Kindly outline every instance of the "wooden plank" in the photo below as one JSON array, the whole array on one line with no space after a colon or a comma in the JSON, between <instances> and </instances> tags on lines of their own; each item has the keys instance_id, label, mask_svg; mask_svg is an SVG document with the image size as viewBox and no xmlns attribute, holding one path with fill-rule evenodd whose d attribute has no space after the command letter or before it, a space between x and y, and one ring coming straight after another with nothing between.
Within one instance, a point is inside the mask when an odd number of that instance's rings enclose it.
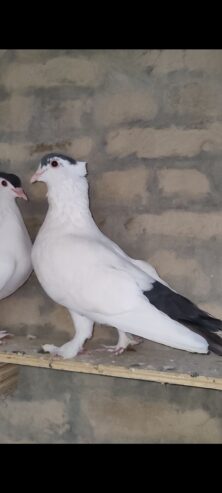
<instances>
[{"instance_id":1,"label":"wooden plank","mask_svg":"<svg viewBox=\"0 0 222 493\"><path fill-rule=\"evenodd\" d=\"M16 365L12 364L5 364L0 367L0 383L4 381L9 378L9 377L14 376L18 374L18 369Z\"/></svg>"},{"instance_id":2,"label":"wooden plank","mask_svg":"<svg viewBox=\"0 0 222 493\"><path fill-rule=\"evenodd\" d=\"M87 352L80 355L73 359L66 360L48 355L39 353L42 344L49 343L60 345L68 340L67 333L55 334L54 332L50 336L38 337L35 340L29 339L25 336L15 336L0 347L0 364L10 363L16 365L21 365L90 374L92 374L165 383L212 389L222 390L222 358L214 354L204 355L199 355L177 350L164 346L146 341L129 351L124 352L122 355L118 356L105 352L96 352L95 348L101 347L101 343L112 343L115 341L108 339L103 339L96 337L86 344Z\"/></svg>"},{"instance_id":3,"label":"wooden plank","mask_svg":"<svg viewBox=\"0 0 222 493\"><path fill-rule=\"evenodd\" d=\"M18 377L19 376L15 375L0 383L0 395L8 395L14 392L16 389L18 381Z\"/></svg>"},{"instance_id":4,"label":"wooden plank","mask_svg":"<svg viewBox=\"0 0 222 493\"><path fill-rule=\"evenodd\" d=\"M222 390L222 378L215 378L203 376L192 376L188 374L177 373L173 372L155 371L147 369L144 370L136 368L127 368L122 366L84 363L79 362L75 360L66 360L51 358L47 355L42 357L26 355L6 354L0 353L0 357L1 361L10 362L14 364L21 365L58 370L68 371L81 373L101 375L131 379L145 380L155 382L204 388Z\"/></svg>"},{"instance_id":5,"label":"wooden plank","mask_svg":"<svg viewBox=\"0 0 222 493\"><path fill-rule=\"evenodd\" d=\"M0 367L0 395L12 393L15 389L17 385L18 377L18 366L17 366L13 364L1 364Z\"/></svg>"}]
</instances>

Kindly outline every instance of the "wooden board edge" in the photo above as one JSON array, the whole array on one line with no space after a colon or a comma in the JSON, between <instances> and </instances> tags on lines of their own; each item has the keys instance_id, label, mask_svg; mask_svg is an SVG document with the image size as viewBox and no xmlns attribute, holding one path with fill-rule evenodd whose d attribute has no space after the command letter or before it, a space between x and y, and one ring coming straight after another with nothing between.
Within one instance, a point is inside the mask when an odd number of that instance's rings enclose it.
<instances>
[{"instance_id":1,"label":"wooden board edge","mask_svg":"<svg viewBox=\"0 0 222 493\"><path fill-rule=\"evenodd\" d=\"M22 355L6 353L0 353L0 362L33 367L44 368L74 372L101 375L115 377L148 381L156 382L164 384L170 384L187 386L220 390L222 390L222 378L207 377L202 375L193 377L188 374L169 372L137 368L128 368L121 366L108 365L88 363L71 360L62 360L45 356L37 357L30 355Z\"/></svg>"},{"instance_id":2,"label":"wooden board edge","mask_svg":"<svg viewBox=\"0 0 222 493\"><path fill-rule=\"evenodd\" d=\"M18 375L14 375L0 383L0 396L6 396L12 393L16 390L18 382Z\"/></svg>"},{"instance_id":3,"label":"wooden board edge","mask_svg":"<svg viewBox=\"0 0 222 493\"><path fill-rule=\"evenodd\" d=\"M0 383L4 381L12 376L18 375L18 365L10 364L4 364L4 365L0 367Z\"/></svg>"}]
</instances>

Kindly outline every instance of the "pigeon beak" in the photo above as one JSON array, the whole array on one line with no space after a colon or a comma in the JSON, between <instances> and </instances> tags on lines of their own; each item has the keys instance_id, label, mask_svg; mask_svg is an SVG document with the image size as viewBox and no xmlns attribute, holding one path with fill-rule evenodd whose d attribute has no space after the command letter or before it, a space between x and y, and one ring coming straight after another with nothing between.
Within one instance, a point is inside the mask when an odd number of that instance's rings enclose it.
<instances>
[{"instance_id":1,"label":"pigeon beak","mask_svg":"<svg viewBox=\"0 0 222 493\"><path fill-rule=\"evenodd\" d=\"M39 180L39 177L46 171L36 171L36 173L33 173L35 174L31 177L30 182L31 183L33 184L34 183Z\"/></svg>"},{"instance_id":2,"label":"pigeon beak","mask_svg":"<svg viewBox=\"0 0 222 493\"><path fill-rule=\"evenodd\" d=\"M24 191L21 187L17 187L13 189L13 190L16 195L16 197L21 198L25 199L23 200L28 200L28 198Z\"/></svg>"}]
</instances>

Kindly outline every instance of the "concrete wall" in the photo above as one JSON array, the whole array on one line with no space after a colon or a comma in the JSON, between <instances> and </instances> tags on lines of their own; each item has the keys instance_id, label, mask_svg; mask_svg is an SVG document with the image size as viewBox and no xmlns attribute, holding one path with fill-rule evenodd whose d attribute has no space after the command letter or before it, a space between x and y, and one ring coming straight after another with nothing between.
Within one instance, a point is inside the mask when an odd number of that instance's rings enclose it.
<instances>
[{"instance_id":1,"label":"concrete wall","mask_svg":"<svg viewBox=\"0 0 222 493\"><path fill-rule=\"evenodd\" d=\"M91 203L94 216L101 229L132 256L149 260L172 286L215 315L222 317L221 294L222 265L220 261L222 248L222 89L222 50L112 50L108 51L48 50L2 50L0 54L0 155L1 169L13 171L19 174L31 199L30 203L20 205L33 240L46 212L45 185L39 184L31 187L28 181L42 154L56 150L69 154L75 158L87 160L91 190ZM32 333L51 332L53 341L53 331L67 331L67 337L74 332L69 316L64 309L56 305L44 294L33 275L27 284L14 295L1 303L1 323L4 327ZM106 380L113 389L127 386L128 418L133 397L132 387L139 393L152 388L155 384L124 382L98 377L76 376L43 371L26 369L22 372L26 381L33 375L35 385L28 398L34 399L35 392L42 394L42 405L47 407L48 388L45 382L49 379L67 383L78 381L90 386L90 382L101 382L102 394L106 391ZM138 422L135 437L139 439L164 441L164 435L152 434L148 426L146 434L142 433L142 423ZM17 406L22 410L22 387L17 395ZM74 441L82 435L71 431L68 439ZM105 429L101 439L108 439L112 436ZM191 390L196 395L207 395L203 390ZM89 431L88 439L95 438L95 431ZM212 391L212 396L220 400L218 392ZM182 389L178 395L184 395L190 390ZM123 433L117 436L123 440L128 437ZM77 428L82 425L71 417ZM57 395L54 389L54 402L56 407ZM18 438L15 425L13 439ZM33 433L32 438L38 440L38 433ZM171 428L175 420L172 412L171 419ZM172 396L179 390L173 387ZM182 439L179 430L175 437ZM62 400L64 409L69 405ZM10 422L14 420L12 408ZM37 378L41 371L40 383Z\"/></svg>"},{"instance_id":2,"label":"concrete wall","mask_svg":"<svg viewBox=\"0 0 222 493\"><path fill-rule=\"evenodd\" d=\"M0 398L0 443L117 443L222 443L222 424L221 420L222 398L221 391L191 388L140 381L91 375L87 375L50 370L29 368L25 368L21 371L18 389L13 396L6 399Z\"/></svg>"}]
</instances>

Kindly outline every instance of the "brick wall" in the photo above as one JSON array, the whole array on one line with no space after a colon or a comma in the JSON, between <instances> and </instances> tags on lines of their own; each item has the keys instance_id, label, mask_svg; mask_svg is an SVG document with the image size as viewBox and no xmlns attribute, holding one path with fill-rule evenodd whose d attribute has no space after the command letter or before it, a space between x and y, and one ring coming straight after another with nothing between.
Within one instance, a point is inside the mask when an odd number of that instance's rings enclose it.
<instances>
[{"instance_id":1,"label":"brick wall","mask_svg":"<svg viewBox=\"0 0 222 493\"><path fill-rule=\"evenodd\" d=\"M222 168L221 164L222 146L222 50L85 50L2 50L0 57L0 154L1 168L16 172L22 177L31 200L30 204L20 204L33 239L47 209L44 184L32 186L27 182L44 153L57 150L88 161L91 203L95 218L103 231L118 243L132 256L150 260L164 278L175 288L218 316L222 316L221 299L222 193ZM50 302L32 276L28 284L14 296L1 303L1 310L5 326L17 324L40 324L72 331L71 323L64 310ZM29 296L29 311L24 314L23 303L25 296ZM10 309L16 301L16 312Z\"/></svg>"},{"instance_id":2,"label":"brick wall","mask_svg":"<svg viewBox=\"0 0 222 493\"><path fill-rule=\"evenodd\" d=\"M105 233L135 258L149 260L173 287L215 315L222 317L221 295L222 261L222 50L85 50L0 50L0 155L1 169L17 173L22 179L31 201L20 205L30 232L34 239L47 209L45 184L30 185L29 180L43 154L56 150L88 161L91 203L95 219ZM53 303L43 292L33 274L27 284L14 295L1 303L1 326L36 333L66 330L68 336L74 332L67 310Z\"/></svg>"}]
</instances>

